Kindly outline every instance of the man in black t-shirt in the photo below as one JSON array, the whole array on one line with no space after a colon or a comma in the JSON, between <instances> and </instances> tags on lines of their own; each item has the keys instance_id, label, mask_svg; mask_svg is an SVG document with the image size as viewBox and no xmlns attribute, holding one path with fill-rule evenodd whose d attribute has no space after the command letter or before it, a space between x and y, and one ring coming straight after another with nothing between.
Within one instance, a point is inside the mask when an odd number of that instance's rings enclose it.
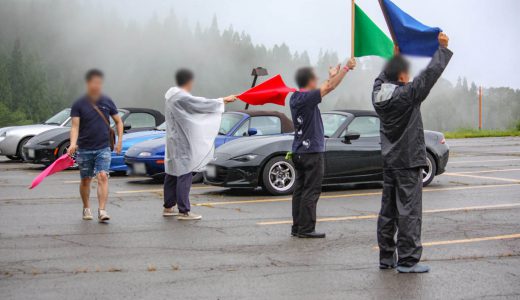
<instances>
[{"instance_id":1,"label":"man in black t-shirt","mask_svg":"<svg viewBox=\"0 0 520 300\"><path fill-rule=\"evenodd\" d=\"M111 159L110 141L111 137L110 132L111 131L109 119L110 117L114 120L117 130L117 142L114 149L117 153L121 153L123 129L123 123L114 102L108 97L102 94L103 72L94 69L87 72L86 77L86 82L87 92L74 103L71 109L72 126L70 136L70 145L68 149L68 154L72 156L73 154L77 153L76 161L79 167L81 180L80 187L80 193L83 203L83 220L92 220L92 214L89 205L90 187L92 179L95 176L98 182L97 187L97 192L99 204L98 215L98 221L104 222L110 219L106 211L105 207L108 195L108 175Z\"/></svg>"},{"instance_id":2,"label":"man in black t-shirt","mask_svg":"<svg viewBox=\"0 0 520 300\"><path fill-rule=\"evenodd\" d=\"M323 154L325 150L324 131L321 113L318 107L323 97L335 89L341 82L349 70L354 68L356 63L353 57L342 69L340 65L329 69L329 78L318 88L318 79L312 68L308 67L299 69L296 74L296 81L300 90L292 94L290 101L290 107L295 130L295 134L292 148L293 160L296 170L296 179L292 202L293 223L291 232L292 236L297 236L301 238L325 238L325 233L315 233L316 213L316 207L321 191L321 186L324 173L324 161Z\"/></svg>"}]
</instances>

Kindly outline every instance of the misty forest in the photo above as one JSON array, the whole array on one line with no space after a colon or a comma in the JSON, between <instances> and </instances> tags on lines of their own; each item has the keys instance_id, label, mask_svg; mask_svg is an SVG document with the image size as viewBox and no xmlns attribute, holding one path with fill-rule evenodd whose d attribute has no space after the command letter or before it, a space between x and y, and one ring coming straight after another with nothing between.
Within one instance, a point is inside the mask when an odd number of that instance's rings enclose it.
<instances>
[{"instance_id":1,"label":"misty forest","mask_svg":"<svg viewBox=\"0 0 520 300\"><path fill-rule=\"evenodd\" d=\"M240 93L251 86L251 68L261 66L267 68L270 75L281 74L288 85L295 86L293 75L297 68L313 63L322 79L326 78L328 67L346 59L324 49L314 63L307 53L293 52L285 43L271 48L253 43L249 34L229 28L220 28L216 16L208 27L198 25L196 18L187 20L176 16L173 8L166 18L153 17L144 22L128 21L116 12L107 12L96 6L75 0L64 0L48 2L3 0L0 12L0 126L41 122L56 112L68 106L82 93L84 72L91 67L101 68L106 74L106 91L120 107L148 107L163 110L164 93L173 83L173 74L178 67L188 67L196 72L195 94L210 97L217 97ZM462 128L476 128L478 121L478 105L477 86L461 74L457 82L440 80L422 107L425 128L444 131ZM384 63L379 57L358 59L358 69L348 75L344 83L320 105L322 110L341 109L371 109L371 85ZM485 87L484 91L483 122L485 129L510 129L518 121L520 114L520 90L503 87ZM250 109L274 109L287 111L287 107L270 105ZM242 109L245 105L239 100L227 109Z\"/></svg>"}]
</instances>

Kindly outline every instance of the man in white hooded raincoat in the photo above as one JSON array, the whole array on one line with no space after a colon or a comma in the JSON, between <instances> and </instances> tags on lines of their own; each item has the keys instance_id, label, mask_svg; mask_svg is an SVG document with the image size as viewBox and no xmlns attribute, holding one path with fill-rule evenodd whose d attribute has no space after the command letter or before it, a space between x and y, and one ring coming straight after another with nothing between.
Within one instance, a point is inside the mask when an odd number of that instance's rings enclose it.
<instances>
[{"instance_id":1,"label":"man in white hooded raincoat","mask_svg":"<svg viewBox=\"0 0 520 300\"><path fill-rule=\"evenodd\" d=\"M176 216L180 220L198 220L202 217L190 212L189 192L191 188L193 173L202 171L208 162L213 158L214 150L214 141L217 136L225 103L233 102L236 98L232 96L215 99L208 99L201 97L196 97L190 94L193 86L194 75L190 70L182 69L175 74L177 86L169 89L165 95L166 137L165 169L164 194L164 205L163 216ZM178 213L174 208L177 204Z\"/></svg>"}]
</instances>

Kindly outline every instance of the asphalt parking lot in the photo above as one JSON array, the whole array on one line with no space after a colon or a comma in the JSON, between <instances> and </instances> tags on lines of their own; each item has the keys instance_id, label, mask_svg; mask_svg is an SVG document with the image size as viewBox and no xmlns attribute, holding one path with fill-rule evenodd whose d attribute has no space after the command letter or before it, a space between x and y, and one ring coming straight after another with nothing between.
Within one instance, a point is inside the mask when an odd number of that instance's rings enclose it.
<instances>
[{"instance_id":1,"label":"asphalt parking lot","mask_svg":"<svg viewBox=\"0 0 520 300\"><path fill-rule=\"evenodd\" d=\"M2 299L99 299L103 298L174 299L350 299L354 298L451 299L520 299L520 138L487 138L483 139L449 140L451 155L447 173L436 178L424 191L423 204L423 260L433 268L430 274L397 274L393 271L379 271L375 229L380 200L380 185L325 187L318 207L319 229L327 233L325 241L290 238L290 197L272 197L260 191L234 191L197 184L192 191L193 211L203 215L202 221L184 222L162 217L162 186L142 178L112 177L108 210L112 218L109 224L81 220L81 203L78 191L78 171L66 171L50 177L34 190L27 190L28 183L41 171L42 167L0 160L0 294ZM93 199L93 208L97 208L97 200Z\"/></svg>"}]
</instances>

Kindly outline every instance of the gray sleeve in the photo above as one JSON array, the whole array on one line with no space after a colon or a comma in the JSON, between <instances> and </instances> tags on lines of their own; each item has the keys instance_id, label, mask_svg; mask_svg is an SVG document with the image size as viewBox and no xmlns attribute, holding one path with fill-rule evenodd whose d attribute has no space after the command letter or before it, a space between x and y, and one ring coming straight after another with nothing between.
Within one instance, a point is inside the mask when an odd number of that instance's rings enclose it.
<instances>
[{"instance_id":1,"label":"gray sleeve","mask_svg":"<svg viewBox=\"0 0 520 300\"><path fill-rule=\"evenodd\" d=\"M185 97L174 103L177 105L184 111L191 114L201 114L210 113L223 112L223 101L221 98L215 99L208 99L201 97Z\"/></svg>"},{"instance_id":2,"label":"gray sleeve","mask_svg":"<svg viewBox=\"0 0 520 300\"><path fill-rule=\"evenodd\" d=\"M431 60L426 69L421 72L412 82L409 86L408 92L412 101L421 103L420 102L424 101L437 81L440 77L444 70L447 66L453 54L448 48L440 47L435 53Z\"/></svg>"},{"instance_id":3,"label":"gray sleeve","mask_svg":"<svg viewBox=\"0 0 520 300\"><path fill-rule=\"evenodd\" d=\"M375 80L373 88L372 101L374 104L375 102L376 96L379 92L381 89L382 84L387 82L386 74L385 74L383 70Z\"/></svg>"}]
</instances>

